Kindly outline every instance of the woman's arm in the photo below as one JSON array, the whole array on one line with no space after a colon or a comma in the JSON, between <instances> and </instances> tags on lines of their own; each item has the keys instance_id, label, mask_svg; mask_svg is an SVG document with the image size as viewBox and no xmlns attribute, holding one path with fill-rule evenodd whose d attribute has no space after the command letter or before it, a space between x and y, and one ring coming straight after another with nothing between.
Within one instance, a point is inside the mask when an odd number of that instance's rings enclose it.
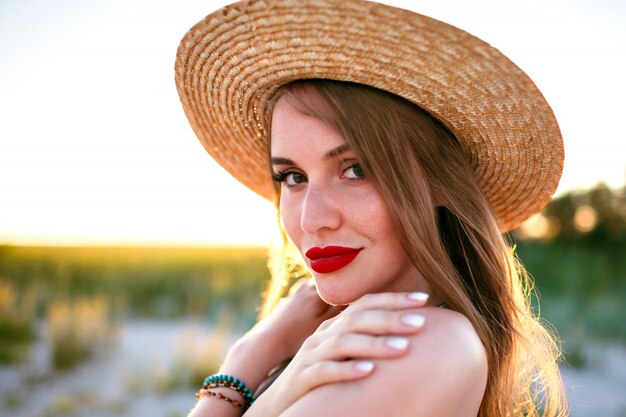
<instances>
[{"instance_id":1,"label":"woman's arm","mask_svg":"<svg viewBox=\"0 0 626 417\"><path fill-rule=\"evenodd\" d=\"M286 359L294 356L305 339L324 321L336 315L341 309L327 304L320 299L312 282L306 280L302 280L293 286L288 296L276 308L271 315L258 323L231 347L218 373L231 375L241 380L254 392L267 375L271 369ZM198 401L188 417L220 416L219 417L241 416L243 411L224 400L208 397ZM227 388L215 388L210 391L218 392L238 402L243 402L243 398L239 393Z\"/></svg>"},{"instance_id":2,"label":"woman's arm","mask_svg":"<svg viewBox=\"0 0 626 417\"><path fill-rule=\"evenodd\" d=\"M368 378L350 382L329 384L316 388L303 396L283 413L280 417L304 417L324 415L348 417L353 416L468 417L476 417L485 390L487 375L487 362L484 348L469 321L460 314L445 309L428 308L421 310L429 325L411 337L411 344L408 354L393 360L376 360L376 370Z\"/></svg>"},{"instance_id":3,"label":"woman's arm","mask_svg":"<svg viewBox=\"0 0 626 417\"><path fill-rule=\"evenodd\" d=\"M244 382L253 392L258 387L274 364L279 363L282 357L281 351L271 344L272 335L261 332L251 332L233 346L229 351L218 373L235 376ZM240 417L243 413L243 409L234 406L225 400L205 396L198 401L188 417ZM243 403L243 397L233 390L226 388L214 388L210 391L218 392L227 397L239 402Z\"/></svg>"}]
</instances>

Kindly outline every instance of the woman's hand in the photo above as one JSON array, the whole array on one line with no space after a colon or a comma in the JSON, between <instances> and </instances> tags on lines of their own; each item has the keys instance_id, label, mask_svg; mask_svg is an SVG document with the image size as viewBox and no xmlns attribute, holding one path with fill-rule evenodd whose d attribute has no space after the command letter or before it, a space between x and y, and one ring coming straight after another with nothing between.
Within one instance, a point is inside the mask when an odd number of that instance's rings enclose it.
<instances>
[{"instance_id":1,"label":"woman's hand","mask_svg":"<svg viewBox=\"0 0 626 417\"><path fill-rule=\"evenodd\" d=\"M323 301L318 294L312 279L301 279L292 286L287 297L280 300L278 304L269 316L262 320L250 331L251 335L261 334L268 339L267 343L272 343L280 354L281 358L275 365L295 355L302 345L306 338L312 335L323 322L337 315L346 306L332 306Z\"/></svg>"},{"instance_id":2,"label":"woman's hand","mask_svg":"<svg viewBox=\"0 0 626 417\"><path fill-rule=\"evenodd\" d=\"M277 416L305 394L319 386L334 383L354 380L368 376L375 368L375 360L394 358L404 355L408 349L408 339L401 336L416 333L423 326L424 320L415 309L424 306L427 300L426 293L383 293L366 295L353 303L340 314L324 321L311 336L306 339L292 361L282 374L267 391L257 401L249 411L250 415Z\"/></svg>"},{"instance_id":3,"label":"woman's hand","mask_svg":"<svg viewBox=\"0 0 626 417\"><path fill-rule=\"evenodd\" d=\"M266 377L271 369L285 360L293 357L300 348L305 339L315 332L319 325L328 319L337 315L342 308L331 306L321 300L311 280L301 280L292 287L288 296L282 300L270 315L259 322L239 340L229 351L219 372L239 377L254 391Z\"/></svg>"}]
</instances>

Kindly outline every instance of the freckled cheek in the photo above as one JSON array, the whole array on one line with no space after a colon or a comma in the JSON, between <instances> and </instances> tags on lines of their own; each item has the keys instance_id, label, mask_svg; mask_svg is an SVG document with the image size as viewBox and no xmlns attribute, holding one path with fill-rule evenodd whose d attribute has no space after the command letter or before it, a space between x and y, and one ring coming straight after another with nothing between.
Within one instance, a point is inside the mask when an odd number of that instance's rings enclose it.
<instances>
[{"instance_id":1,"label":"freckled cheek","mask_svg":"<svg viewBox=\"0 0 626 417\"><path fill-rule=\"evenodd\" d=\"M354 227L367 233L376 235L387 232L391 228L390 220L385 206L381 198L376 194L372 194L353 200L347 199L344 212L349 215L350 221Z\"/></svg>"}]
</instances>

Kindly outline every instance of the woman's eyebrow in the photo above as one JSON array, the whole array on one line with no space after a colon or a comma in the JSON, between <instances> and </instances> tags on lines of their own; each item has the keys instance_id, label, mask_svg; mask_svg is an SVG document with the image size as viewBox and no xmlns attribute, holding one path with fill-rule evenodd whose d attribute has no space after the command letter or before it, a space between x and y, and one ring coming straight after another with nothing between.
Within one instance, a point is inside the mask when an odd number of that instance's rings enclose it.
<instances>
[{"instance_id":1,"label":"woman's eyebrow","mask_svg":"<svg viewBox=\"0 0 626 417\"><path fill-rule=\"evenodd\" d=\"M339 146L328 151L323 155L322 159L325 160L336 157L350 150L350 146L347 144L343 144ZM281 157L272 157L271 160L272 165L296 165L295 162L290 159Z\"/></svg>"},{"instance_id":2,"label":"woman's eyebrow","mask_svg":"<svg viewBox=\"0 0 626 417\"><path fill-rule=\"evenodd\" d=\"M296 165L295 162L287 158L277 157L272 157L271 160L271 164L274 165Z\"/></svg>"},{"instance_id":3,"label":"woman's eyebrow","mask_svg":"<svg viewBox=\"0 0 626 417\"><path fill-rule=\"evenodd\" d=\"M332 149L324 154L323 158L322 159L324 160L336 157L350 150L350 146L348 144L344 144Z\"/></svg>"}]
</instances>

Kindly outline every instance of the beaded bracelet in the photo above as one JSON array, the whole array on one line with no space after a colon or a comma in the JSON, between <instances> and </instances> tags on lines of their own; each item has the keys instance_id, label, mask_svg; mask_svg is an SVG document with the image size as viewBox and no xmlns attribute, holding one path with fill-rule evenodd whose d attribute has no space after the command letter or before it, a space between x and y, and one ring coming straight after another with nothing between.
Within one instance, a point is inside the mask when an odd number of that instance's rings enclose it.
<instances>
[{"instance_id":1,"label":"beaded bracelet","mask_svg":"<svg viewBox=\"0 0 626 417\"><path fill-rule=\"evenodd\" d=\"M222 387L228 388L239 392L243 397L246 404L246 408L248 408L254 403L253 394L243 381L239 380L238 378L223 374L216 374L208 377L204 380L203 389Z\"/></svg>"},{"instance_id":2,"label":"beaded bracelet","mask_svg":"<svg viewBox=\"0 0 626 417\"><path fill-rule=\"evenodd\" d=\"M241 408L243 410L248 409L245 405L238 401L230 398L226 396L219 392L215 392L208 389L203 388L196 393L196 397L199 401L203 397L213 396L213 397L224 400L230 403L235 407Z\"/></svg>"},{"instance_id":3,"label":"beaded bracelet","mask_svg":"<svg viewBox=\"0 0 626 417\"><path fill-rule=\"evenodd\" d=\"M248 396L249 391L244 391L244 388L242 388L236 385L236 386L223 382L212 382L207 385L203 385L203 388L209 389L221 387L230 389L239 393L246 400L252 400Z\"/></svg>"}]
</instances>

